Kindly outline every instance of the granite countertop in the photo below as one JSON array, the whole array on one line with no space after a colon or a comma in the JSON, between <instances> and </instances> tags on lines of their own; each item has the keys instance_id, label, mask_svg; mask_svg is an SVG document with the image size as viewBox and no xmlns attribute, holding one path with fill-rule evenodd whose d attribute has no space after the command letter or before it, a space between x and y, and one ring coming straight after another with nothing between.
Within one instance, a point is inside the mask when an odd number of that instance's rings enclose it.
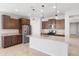
<instances>
[{"instance_id":1,"label":"granite countertop","mask_svg":"<svg viewBox=\"0 0 79 59\"><path fill-rule=\"evenodd\" d=\"M61 36L55 36L51 35L53 36L45 35L47 36L43 35L42 34L42 38L48 39L51 40L61 41L65 41L65 37Z\"/></svg>"},{"instance_id":2,"label":"granite countertop","mask_svg":"<svg viewBox=\"0 0 79 59\"><path fill-rule=\"evenodd\" d=\"M58 41L65 42L65 37L63 36L52 36L54 35L50 36L48 35L36 36L32 36L28 35L28 37L33 37L43 39L49 40L53 40Z\"/></svg>"},{"instance_id":3,"label":"granite countertop","mask_svg":"<svg viewBox=\"0 0 79 59\"><path fill-rule=\"evenodd\" d=\"M2 33L1 36L7 36L18 35L22 35L19 33Z\"/></svg>"}]
</instances>

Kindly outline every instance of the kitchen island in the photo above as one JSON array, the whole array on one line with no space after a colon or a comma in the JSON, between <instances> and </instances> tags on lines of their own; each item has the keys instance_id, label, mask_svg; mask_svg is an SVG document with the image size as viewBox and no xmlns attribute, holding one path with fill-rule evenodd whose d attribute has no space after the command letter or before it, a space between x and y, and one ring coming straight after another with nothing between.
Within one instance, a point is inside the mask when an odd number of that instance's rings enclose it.
<instances>
[{"instance_id":1,"label":"kitchen island","mask_svg":"<svg viewBox=\"0 0 79 59\"><path fill-rule=\"evenodd\" d=\"M49 36L29 36L30 38L30 48L32 48L40 51L52 56L67 56L68 54L68 44L64 41L64 37L59 37L51 36L53 37Z\"/></svg>"}]
</instances>

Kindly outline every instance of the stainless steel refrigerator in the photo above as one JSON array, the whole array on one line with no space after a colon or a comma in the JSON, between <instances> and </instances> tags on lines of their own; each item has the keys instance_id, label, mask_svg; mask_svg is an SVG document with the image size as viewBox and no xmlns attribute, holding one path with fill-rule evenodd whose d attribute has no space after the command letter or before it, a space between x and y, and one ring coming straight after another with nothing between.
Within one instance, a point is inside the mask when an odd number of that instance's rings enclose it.
<instances>
[{"instance_id":1,"label":"stainless steel refrigerator","mask_svg":"<svg viewBox=\"0 0 79 59\"><path fill-rule=\"evenodd\" d=\"M29 25L23 25L22 28L22 42L25 43L29 43L29 39L28 35L30 34L31 30L31 26Z\"/></svg>"}]
</instances>

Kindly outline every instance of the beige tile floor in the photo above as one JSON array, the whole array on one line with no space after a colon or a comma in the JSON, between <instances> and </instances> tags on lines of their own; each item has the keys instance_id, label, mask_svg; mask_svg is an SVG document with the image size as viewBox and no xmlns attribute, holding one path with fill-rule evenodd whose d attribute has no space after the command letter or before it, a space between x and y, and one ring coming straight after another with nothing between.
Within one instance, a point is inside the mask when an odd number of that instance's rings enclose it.
<instances>
[{"instance_id":1,"label":"beige tile floor","mask_svg":"<svg viewBox=\"0 0 79 59\"><path fill-rule=\"evenodd\" d=\"M29 48L29 44L19 44L11 47L5 48L0 48L0 56L48 56L48 55L39 51L35 50L31 48Z\"/></svg>"},{"instance_id":2,"label":"beige tile floor","mask_svg":"<svg viewBox=\"0 0 79 59\"><path fill-rule=\"evenodd\" d=\"M69 41L69 46L68 53L69 51L69 56L79 56L79 36L71 35Z\"/></svg>"},{"instance_id":3,"label":"beige tile floor","mask_svg":"<svg viewBox=\"0 0 79 59\"><path fill-rule=\"evenodd\" d=\"M69 56L79 56L79 46L75 45L69 45L69 49L68 47L69 51L68 49Z\"/></svg>"}]
</instances>

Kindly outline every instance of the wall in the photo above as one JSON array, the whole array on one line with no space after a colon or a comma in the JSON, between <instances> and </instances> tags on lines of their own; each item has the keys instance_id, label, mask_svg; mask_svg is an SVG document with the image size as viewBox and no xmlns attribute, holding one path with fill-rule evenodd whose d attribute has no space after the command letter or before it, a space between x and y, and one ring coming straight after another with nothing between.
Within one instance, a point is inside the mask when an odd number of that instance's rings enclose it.
<instances>
[{"instance_id":1,"label":"wall","mask_svg":"<svg viewBox=\"0 0 79 59\"><path fill-rule=\"evenodd\" d=\"M77 35L79 35L79 22L78 25L78 30Z\"/></svg>"},{"instance_id":2,"label":"wall","mask_svg":"<svg viewBox=\"0 0 79 59\"><path fill-rule=\"evenodd\" d=\"M75 23L71 23L70 26L70 34L77 34L77 24Z\"/></svg>"},{"instance_id":3,"label":"wall","mask_svg":"<svg viewBox=\"0 0 79 59\"><path fill-rule=\"evenodd\" d=\"M32 17L30 18L31 20L32 34L34 36L40 36L41 32L41 19L38 17Z\"/></svg>"},{"instance_id":4,"label":"wall","mask_svg":"<svg viewBox=\"0 0 79 59\"><path fill-rule=\"evenodd\" d=\"M1 40L2 28L2 17L1 16L2 14L0 12L0 48L2 45L1 44Z\"/></svg>"},{"instance_id":5,"label":"wall","mask_svg":"<svg viewBox=\"0 0 79 59\"><path fill-rule=\"evenodd\" d=\"M70 18L70 22L69 20L70 24L70 34L74 34L79 35L79 17L74 17L76 18Z\"/></svg>"},{"instance_id":6,"label":"wall","mask_svg":"<svg viewBox=\"0 0 79 59\"><path fill-rule=\"evenodd\" d=\"M65 13L65 40L68 41L70 36L70 23L75 21L76 19L76 22L79 21L79 19L78 21L79 17L72 17L70 16L79 15L79 9L77 10L72 10Z\"/></svg>"}]
</instances>

